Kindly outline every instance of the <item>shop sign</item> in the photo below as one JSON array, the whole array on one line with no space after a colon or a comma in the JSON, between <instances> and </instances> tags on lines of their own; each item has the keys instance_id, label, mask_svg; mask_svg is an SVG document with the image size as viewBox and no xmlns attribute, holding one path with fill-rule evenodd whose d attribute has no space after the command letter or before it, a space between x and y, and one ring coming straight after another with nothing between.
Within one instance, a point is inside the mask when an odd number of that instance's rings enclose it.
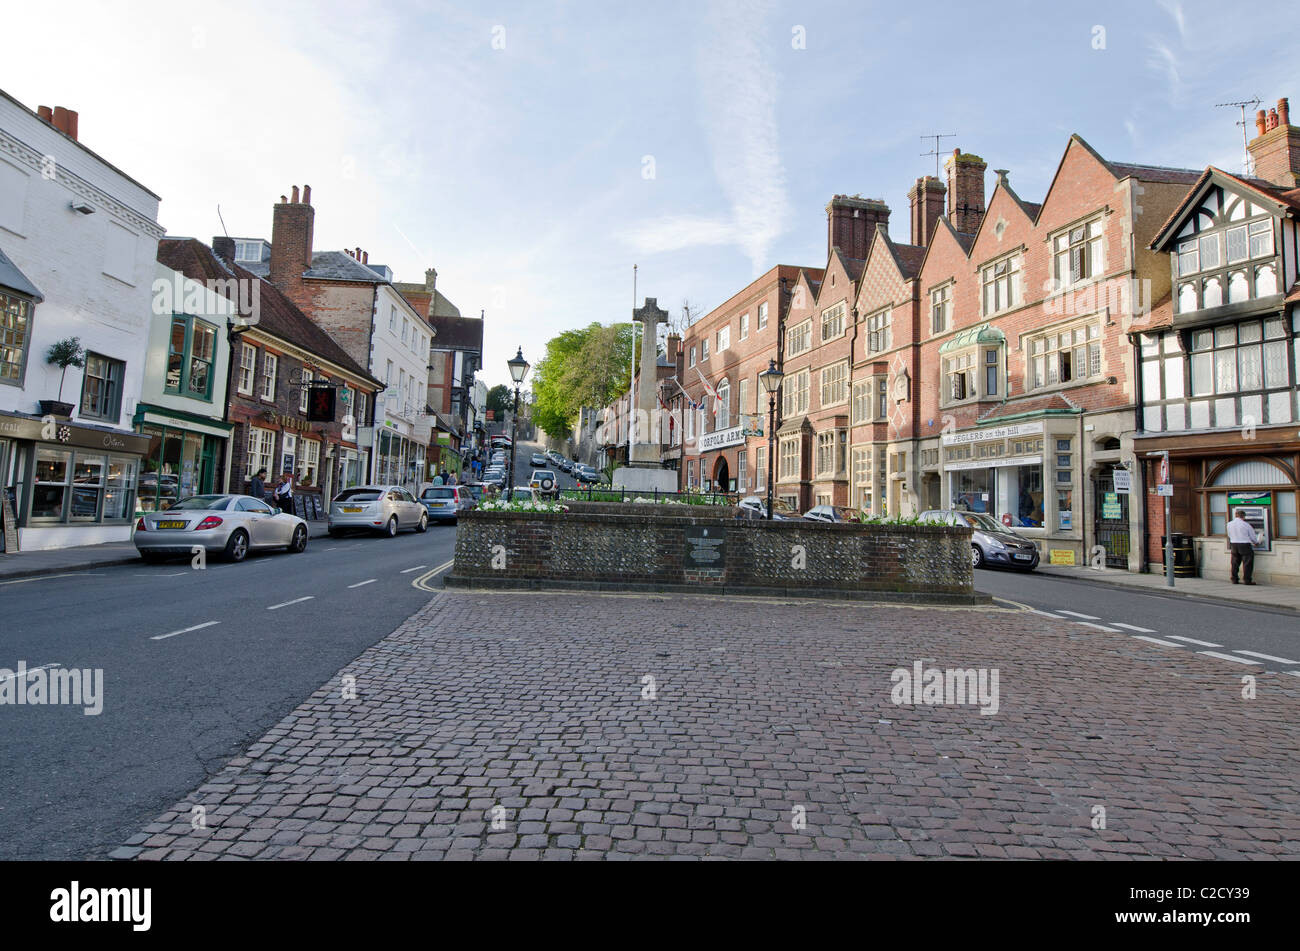
<instances>
[{"instance_id":1,"label":"shop sign","mask_svg":"<svg viewBox=\"0 0 1300 951\"><path fill-rule=\"evenodd\" d=\"M959 462L945 463L944 467L945 471L1004 468L1028 465L1042 465L1042 455L1014 457L993 457Z\"/></svg>"},{"instance_id":2,"label":"shop sign","mask_svg":"<svg viewBox=\"0 0 1300 951\"><path fill-rule=\"evenodd\" d=\"M1051 565L1073 566L1077 563L1074 550L1049 549L1049 561Z\"/></svg>"},{"instance_id":3,"label":"shop sign","mask_svg":"<svg viewBox=\"0 0 1300 951\"><path fill-rule=\"evenodd\" d=\"M745 438L745 431L743 426L737 426L700 436L698 442L698 451L701 453L723 448L742 443Z\"/></svg>"},{"instance_id":4,"label":"shop sign","mask_svg":"<svg viewBox=\"0 0 1300 951\"><path fill-rule=\"evenodd\" d=\"M1101 517L1106 520L1118 520L1122 519L1122 507L1116 492L1106 492L1101 508Z\"/></svg>"},{"instance_id":5,"label":"shop sign","mask_svg":"<svg viewBox=\"0 0 1300 951\"><path fill-rule=\"evenodd\" d=\"M150 442L149 437L133 433L113 432L82 426L59 420L11 416L0 416L0 436L32 441L61 444L71 447L93 449L142 455L148 452Z\"/></svg>"},{"instance_id":6,"label":"shop sign","mask_svg":"<svg viewBox=\"0 0 1300 951\"><path fill-rule=\"evenodd\" d=\"M988 441L994 441L1034 434L1039 434L1044 431L1042 422L1006 426L989 429L971 430L961 432L945 433L942 437L942 444L946 446Z\"/></svg>"},{"instance_id":7,"label":"shop sign","mask_svg":"<svg viewBox=\"0 0 1300 951\"><path fill-rule=\"evenodd\" d=\"M1131 473L1126 469L1116 469L1112 471L1113 484L1116 492L1122 494L1131 494Z\"/></svg>"}]
</instances>

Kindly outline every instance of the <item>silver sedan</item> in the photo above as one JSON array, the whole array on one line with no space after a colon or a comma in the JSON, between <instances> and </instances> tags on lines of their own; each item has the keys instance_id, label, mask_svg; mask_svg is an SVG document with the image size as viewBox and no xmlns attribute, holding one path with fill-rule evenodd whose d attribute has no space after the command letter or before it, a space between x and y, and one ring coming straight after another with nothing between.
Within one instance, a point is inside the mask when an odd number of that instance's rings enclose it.
<instances>
[{"instance_id":1,"label":"silver sedan","mask_svg":"<svg viewBox=\"0 0 1300 951\"><path fill-rule=\"evenodd\" d=\"M349 529L363 529L381 533L389 537L395 537L400 529L410 528L422 533L427 530L429 517L426 508L405 487L394 485L374 485L348 488L339 493L331 503L328 516L329 535L336 538Z\"/></svg>"},{"instance_id":2,"label":"silver sedan","mask_svg":"<svg viewBox=\"0 0 1300 951\"><path fill-rule=\"evenodd\" d=\"M301 553L307 546L309 534L306 521L294 515L278 511L262 500L242 495L198 495L179 501L164 511L149 513L138 519L133 537L134 543L142 558L149 561L180 555L189 556L195 547L221 554L230 561L239 562L252 550L283 548L293 553Z\"/></svg>"}]
</instances>

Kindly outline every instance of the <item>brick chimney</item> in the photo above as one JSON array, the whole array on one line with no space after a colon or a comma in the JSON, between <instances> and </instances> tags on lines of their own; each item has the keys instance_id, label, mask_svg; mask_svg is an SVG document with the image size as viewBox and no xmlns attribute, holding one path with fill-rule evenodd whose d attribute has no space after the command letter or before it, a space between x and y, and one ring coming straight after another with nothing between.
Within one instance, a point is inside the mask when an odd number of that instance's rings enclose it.
<instances>
[{"instance_id":1,"label":"brick chimney","mask_svg":"<svg viewBox=\"0 0 1300 951\"><path fill-rule=\"evenodd\" d=\"M954 230L973 235L978 229L985 211L984 178L987 163L978 156L956 149L945 163L948 181L948 219Z\"/></svg>"},{"instance_id":2,"label":"brick chimney","mask_svg":"<svg viewBox=\"0 0 1300 951\"><path fill-rule=\"evenodd\" d=\"M672 365L676 366L679 352L680 354L682 339L680 335L675 333L669 333L666 338L665 358Z\"/></svg>"},{"instance_id":3,"label":"brick chimney","mask_svg":"<svg viewBox=\"0 0 1300 951\"><path fill-rule=\"evenodd\" d=\"M235 256L235 242L233 238L222 236L215 236L212 240L212 248L215 254L222 260L228 264L233 264Z\"/></svg>"},{"instance_id":4,"label":"brick chimney","mask_svg":"<svg viewBox=\"0 0 1300 951\"><path fill-rule=\"evenodd\" d=\"M826 207L828 219L828 259L836 247L849 258L866 259L878 223L888 222L890 210L882 200L866 199L856 196L835 195Z\"/></svg>"},{"instance_id":5,"label":"brick chimney","mask_svg":"<svg viewBox=\"0 0 1300 951\"><path fill-rule=\"evenodd\" d=\"M911 208L911 225L910 244L918 246L928 246L944 208L945 185L932 175L917 179L915 186L908 192Z\"/></svg>"},{"instance_id":6,"label":"brick chimney","mask_svg":"<svg viewBox=\"0 0 1300 951\"><path fill-rule=\"evenodd\" d=\"M1287 98L1281 98L1274 109L1267 111L1259 110L1256 117L1257 137L1248 142L1247 149L1254 162L1256 177L1286 189L1300 187L1300 129L1289 123L1289 103Z\"/></svg>"},{"instance_id":7,"label":"brick chimney","mask_svg":"<svg viewBox=\"0 0 1300 951\"><path fill-rule=\"evenodd\" d=\"M311 267L314 223L314 207L299 199L298 186L293 186L291 200L281 196L281 202L274 205L269 273L269 279L278 285L299 284L303 272ZM309 198L310 190L309 186L304 194Z\"/></svg>"}]
</instances>

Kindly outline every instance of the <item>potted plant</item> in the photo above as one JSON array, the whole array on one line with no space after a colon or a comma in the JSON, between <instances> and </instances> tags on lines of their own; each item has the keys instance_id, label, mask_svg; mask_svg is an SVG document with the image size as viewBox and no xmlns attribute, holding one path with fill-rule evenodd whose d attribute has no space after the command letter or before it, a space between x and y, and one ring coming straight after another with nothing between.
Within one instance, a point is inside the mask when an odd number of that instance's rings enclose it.
<instances>
[{"instance_id":1,"label":"potted plant","mask_svg":"<svg viewBox=\"0 0 1300 951\"><path fill-rule=\"evenodd\" d=\"M68 367L85 368L85 352L77 336L54 342L47 351L46 364L58 366L61 370L59 397L58 401L40 400L41 414L65 417L70 417L74 408L73 404L62 402L62 391Z\"/></svg>"}]
</instances>

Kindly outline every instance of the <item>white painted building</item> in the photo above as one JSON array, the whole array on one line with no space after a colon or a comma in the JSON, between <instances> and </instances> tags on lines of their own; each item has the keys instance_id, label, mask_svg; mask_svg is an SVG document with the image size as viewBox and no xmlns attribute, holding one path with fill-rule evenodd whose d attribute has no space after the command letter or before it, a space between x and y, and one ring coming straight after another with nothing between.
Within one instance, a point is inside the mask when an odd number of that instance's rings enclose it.
<instances>
[{"instance_id":1,"label":"white painted building","mask_svg":"<svg viewBox=\"0 0 1300 951\"><path fill-rule=\"evenodd\" d=\"M8 504L5 509L7 548L45 549L130 539L134 520L137 480L149 440L132 432L132 421L142 384L151 329L151 301L157 243L163 232L157 221L159 197L77 142L77 115L64 110L34 112L0 91L0 473ZM69 366L65 374L45 361L51 344L76 337L86 354L84 367Z\"/></svg>"},{"instance_id":2,"label":"white painted building","mask_svg":"<svg viewBox=\"0 0 1300 951\"><path fill-rule=\"evenodd\" d=\"M375 482L403 484L417 492L425 477L425 462L432 435L432 418L427 411L427 393L429 378L428 354L434 330L390 283L376 284L375 309L370 345L371 354L370 373L386 383L386 389L376 399L373 461Z\"/></svg>"}]
</instances>

